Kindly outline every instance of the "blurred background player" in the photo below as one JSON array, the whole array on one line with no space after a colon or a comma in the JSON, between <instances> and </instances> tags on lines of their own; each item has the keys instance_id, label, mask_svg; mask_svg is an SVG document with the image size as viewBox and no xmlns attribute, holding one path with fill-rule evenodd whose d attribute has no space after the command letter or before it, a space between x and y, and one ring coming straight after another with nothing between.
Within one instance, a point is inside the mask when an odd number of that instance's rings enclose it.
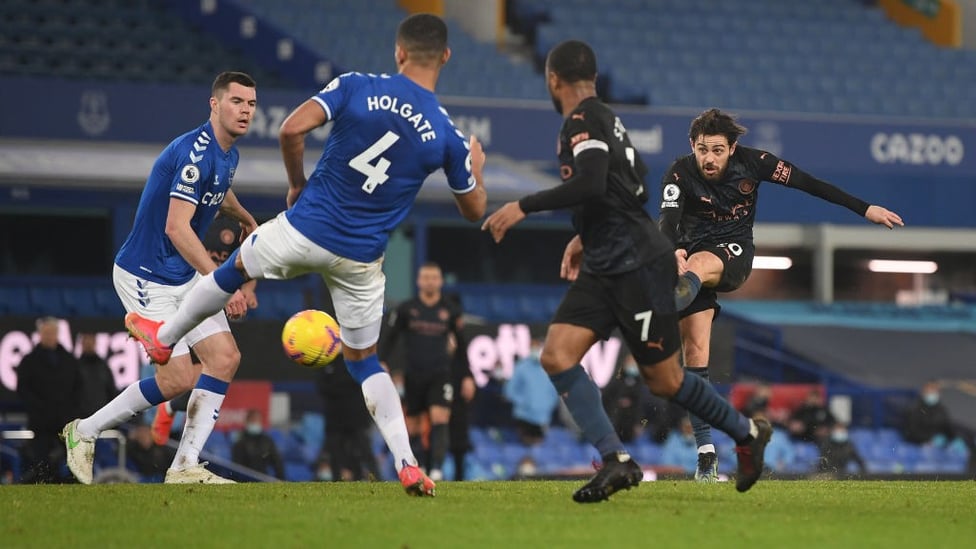
<instances>
[{"instance_id":1,"label":"blurred background player","mask_svg":"<svg viewBox=\"0 0 976 549\"><path fill-rule=\"evenodd\" d=\"M188 295L189 289L216 267L201 240L218 211L244 224L246 234L257 228L254 218L239 202L230 186L240 157L235 142L247 132L256 106L256 83L249 75L238 72L223 72L215 78L211 92L209 121L173 140L156 160L144 189L131 232L116 256L112 280L125 310L151 318L166 318ZM63 429L69 467L80 483L92 483L94 442L102 431L122 423L138 413L191 389L190 409L176 456L164 479L168 483L231 483L207 470L199 462L199 454L214 427L229 384L239 366L240 354L229 328L228 319L245 315L249 300L242 291L234 291L227 305L227 314L219 309L208 315L194 329L172 341L172 360L157 361L156 374L127 387L113 400L88 417L69 422ZM191 346L203 362L202 373L192 365L189 354Z\"/></svg>"},{"instance_id":2,"label":"blurred background player","mask_svg":"<svg viewBox=\"0 0 976 549\"><path fill-rule=\"evenodd\" d=\"M442 293L443 275L440 266L433 262L427 262L418 269L416 284L418 289L418 296L401 302L390 314L387 321L388 332L379 354L383 357L385 366L393 348L402 337L405 351L405 360L402 370L393 375L400 377L404 392L407 429L415 455L422 456L426 453L428 458L423 461L432 480L437 481L443 478L443 465L449 443L449 424L451 409L455 396L451 378L452 359L462 329L462 312L457 301L446 299ZM427 420L430 426L428 452L424 451L422 439L424 425Z\"/></svg>"},{"instance_id":3,"label":"blurred background player","mask_svg":"<svg viewBox=\"0 0 976 549\"><path fill-rule=\"evenodd\" d=\"M213 261L215 267L223 263L239 245L245 229L240 222L230 217L218 215L211 224L203 240L203 245ZM175 398L158 405L152 423L152 437L154 442L159 445L163 445L169 440L176 412L186 412L189 400L190 392L185 392ZM255 291L256 281L250 281L241 288L247 300L247 310L255 309L259 305ZM198 371L202 369L202 365L198 357L191 351L191 359L194 366Z\"/></svg>"},{"instance_id":4,"label":"blurred background player","mask_svg":"<svg viewBox=\"0 0 976 549\"><path fill-rule=\"evenodd\" d=\"M555 46L547 56L545 74L555 110L564 118L557 147L563 184L508 203L489 216L483 225L499 243L509 229L532 212L572 207L575 236L565 248L560 273L572 283L550 324L540 361L586 439L599 451L604 463L595 476L572 496L579 503L603 501L617 491L635 486L642 480L642 470L627 452L603 408L599 390L579 362L592 345L618 328L638 363L650 391L707 416L708 421L724 430L736 441L739 460L736 488L745 492L761 477L763 453L772 429L764 419L751 420L740 414L698 377L685 375L677 360L680 343L673 292L677 276L672 248L643 207L648 195L643 181L648 170L632 145L622 121L596 96L596 55L586 43L570 40Z\"/></svg>"},{"instance_id":5,"label":"blurred background player","mask_svg":"<svg viewBox=\"0 0 976 549\"><path fill-rule=\"evenodd\" d=\"M265 431L265 424L263 414L258 410L252 409L247 412L244 427L231 449L231 456L233 462L265 474L270 474L279 479L284 479L284 465L279 451L273 439Z\"/></svg>"},{"instance_id":6,"label":"blurred background player","mask_svg":"<svg viewBox=\"0 0 976 549\"><path fill-rule=\"evenodd\" d=\"M890 228L904 224L898 215L880 206L869 204L824 181L817 179L769 152L738 145L738 139L747 132L733 117L717 109L709 109L692 121L688 137L692 153L676 160L666 171L661 184L660 229L675 244L679 278L675 299L679 315L685 368L707 381L712 323L720 310L716 292L730 292L740 287L751 273L754 254L753 229L760 182L767 181L801 190L827 201L843 206L872 222ZM692 416L699 452L699 462L695 480L710 482L717 480L717 458L708 423Z\"/></svg>"},{"instance_id":7,"label":"blurred background player","mask_svg":"<svg viewBox=\"0 0 976 549\"><path fill-rule=\"evenodd\" d=\"M161 323L134 313L127 316L127 327L159 364L169 360L173 344L205 318L219 311L247 279L287 279L311 272L319 273L328 286L342 332L343 352L349 372L360 383L368 408L394 457L401 483L409 494L434 496L435 484L420 469L410 446L397 389L377 358L376 347L382 321L385 286L382 262L390 234L409 212L426 177L442 167L461 214L471 222L483 217L487 198L482 181L484 153L474 136L468 144L433 94L440 71L449 58L446 24L438 16L419 14L403 19L397 30L395 59L400 73L395 76L347 73L331 81L325 88L294 110L283 123L278 136L290 187L286 199L289 209L263 225L220 267L197 283L175 313ZM321 158L309 181L304 174L305 135L330 121L335 121Z\"/></svg>"}]
</instances>

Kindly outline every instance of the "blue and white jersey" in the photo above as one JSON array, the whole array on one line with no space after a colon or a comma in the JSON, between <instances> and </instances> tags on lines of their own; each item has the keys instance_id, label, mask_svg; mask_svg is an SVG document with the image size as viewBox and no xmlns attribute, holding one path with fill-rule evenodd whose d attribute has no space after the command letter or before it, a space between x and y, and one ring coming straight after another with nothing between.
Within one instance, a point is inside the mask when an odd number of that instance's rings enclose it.
<instances>
[{"instance_id":1,"label":"blue and white jersey","mask_svg":"<svg viewBox=\"0 0 976 549\"><path fill-rule=\"evenodd\" d=\"M408 213L425 179L434 171L443 167L452 192L462 194L475 189L468 142L454 124L433 93L402 75L370 75L349 72L333 80L312 99L321 105L328 119L335 121L322 156L295 205L285 213L289 222L302 234L320 246L340 256L363 262L372 262L384 254L390 233Z\"/></svg>"},{"instance_id":2,"label":"blue and white jersey","mask_svg":"<svg viewBox=\"0 0 976 549\"><path fill-rule=\"evenodd\" d=\"M239 153L235 145L225 153L216 141L210 121L173 140L156 160L141 196L132 229L114 260L118 266L135 276L163 284L178 285L189 281L196 272L180 254L165 233L170 197L194 203L197 209L191 220L191 227L202 240L230 188L239 159Z\"/></svg>"}]
</instances>

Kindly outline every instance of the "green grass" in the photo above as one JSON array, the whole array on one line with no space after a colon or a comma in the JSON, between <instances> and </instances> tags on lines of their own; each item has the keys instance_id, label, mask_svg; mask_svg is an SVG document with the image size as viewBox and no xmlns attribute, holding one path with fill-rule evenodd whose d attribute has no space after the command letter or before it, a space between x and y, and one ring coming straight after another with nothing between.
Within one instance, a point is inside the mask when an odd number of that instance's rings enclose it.
<instances>
[{"instance_id":1,"label":"green grass","mask_svg":"<svg viewBox=\"0 0 976 549\"><path fill-rule=\"evenodd\" d=\"M21 547L355 547L424 548L428 547L555 548L697 547L706 548L749 547L894 547L929 548L970 546L976 536L976 482L762 481L747 494L738 494L731 484L699 485L689 481L657 481L614 496L608 503L579 505L569 498L580 482L538 482L504 482L440 483L437 498L410 498L394 483L287 483L217 486L115 485L0 486L0 543L4 548Z\"/></svg>"}]
</instances>

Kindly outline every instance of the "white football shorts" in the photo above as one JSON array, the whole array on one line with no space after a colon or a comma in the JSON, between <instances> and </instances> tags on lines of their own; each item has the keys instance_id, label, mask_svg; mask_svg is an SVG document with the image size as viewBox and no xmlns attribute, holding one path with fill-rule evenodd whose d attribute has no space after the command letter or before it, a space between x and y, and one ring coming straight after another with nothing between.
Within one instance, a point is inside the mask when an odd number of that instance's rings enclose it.
<instances>
[{"instance_id":1,"label":"white football shorts","mask_svg":"<svg viewBox=\"0 0 976 549\"><path fill-rule=\"evenodd\" d=\"M327 284L336 312L336 319L340 325L343 343L354 349L364 349L377 342L382 321L385 286L385 276L382 270L382 257L368 264L339 256L315 244L293 227L283 211L273 219L262 224L245 240L240 249L240 256L248 276L257 279L289 279L309 273L318 273Z\"/></svg>"},{"instance_id":2,"label":"white football shorts","mask_svg":"<svg viewBox=\"0 0 976 549\"><path fill-rule=\"evenodd\" d=\"M145 280L115 265L113 269L113 284L120 299L127 312L136 312L145 317L154 320L165 320L173 316L183 299L190 289L200 278L199 274L185 284L174 286ZM208 337L223 332L230 332L229 324L223 309L196 326L174 345L173 357L189 354L189 348Z\"/></svg>"}]
</instances>

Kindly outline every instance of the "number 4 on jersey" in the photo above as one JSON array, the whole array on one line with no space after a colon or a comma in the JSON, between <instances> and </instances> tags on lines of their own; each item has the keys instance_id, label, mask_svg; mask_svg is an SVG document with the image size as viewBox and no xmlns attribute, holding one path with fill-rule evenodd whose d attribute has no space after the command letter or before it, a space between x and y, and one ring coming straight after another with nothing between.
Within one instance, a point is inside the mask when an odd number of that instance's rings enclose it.
<instances>
[{"instance_id":1,"label":"number 4 on jersey","mask_svg":"<svg viewBox=\"0 0 976 549\"><path fill-rule=\"evenodd\" d=\"M368 177L361 187L367 194L372 194L376 187L386 182L389 177L387 171L391 165L390 161L380 156L396 142L401 137L391 131L387 131L382 137L358 155L351 159L348 165ZM375 164L371 163L375 158Z\"/></svg>"}]
</instances>

